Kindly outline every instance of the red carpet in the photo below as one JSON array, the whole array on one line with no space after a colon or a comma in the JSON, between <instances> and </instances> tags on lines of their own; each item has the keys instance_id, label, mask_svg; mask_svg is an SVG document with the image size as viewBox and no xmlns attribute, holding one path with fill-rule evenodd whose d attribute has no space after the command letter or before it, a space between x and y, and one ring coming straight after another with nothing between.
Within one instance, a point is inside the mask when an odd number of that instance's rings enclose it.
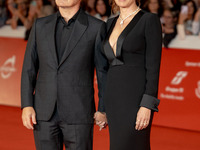
<instances>
[{"instance_id":1,"label":"red carpet","mask_svg":"<svg viewBox=\"0 0 200 150\"><path fill-rule=\"evenodd\" d=\"M21 112L20 108L5 106L1 106L0 104L0 150L35 150L33 136L32 131L25 129L22 124L21 119ZM200 150L200 132L193 131L189 131L177 129L167 128L155 126L153 126L152 129L151 140L152 150ZM108 130L104 130L100 132L98 130L97 126L95 126L94 137L94 150L109 150L109 141Z\"/></svg>"}]
</instances>

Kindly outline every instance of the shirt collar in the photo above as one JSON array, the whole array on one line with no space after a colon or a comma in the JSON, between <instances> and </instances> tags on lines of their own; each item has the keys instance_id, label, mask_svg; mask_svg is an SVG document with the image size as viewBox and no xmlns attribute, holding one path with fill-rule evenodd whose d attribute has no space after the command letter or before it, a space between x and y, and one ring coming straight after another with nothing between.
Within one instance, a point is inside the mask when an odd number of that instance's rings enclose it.
<instances>
[{"instance_id":1,"label":"shirt collar","mask_svg":"<svg viewBox=\"0 0 200 150\"><path fill-rule=\"evenodd\" d=\"M58 12L57 19L59 21L60 19L62 23L66 26L68 26L69 25L77 19L80 11L80 9L79 9L74 16L70 19L69 19L68 23L65 21L64 16L63 18L61 14L59 10Z\"/></svg>"}]
</instances>

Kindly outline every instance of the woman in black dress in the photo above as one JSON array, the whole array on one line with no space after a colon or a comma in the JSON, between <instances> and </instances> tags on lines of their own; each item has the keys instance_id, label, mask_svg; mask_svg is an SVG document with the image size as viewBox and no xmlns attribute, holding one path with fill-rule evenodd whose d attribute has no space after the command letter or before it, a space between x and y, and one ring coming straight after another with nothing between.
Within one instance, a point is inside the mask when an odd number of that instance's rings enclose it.
<instances>
[{"instance_id":1,"label":"woman in black dress","mask_svg":"<svg viewBox=\"0 0 200 150\"><path fill-rule=\"evenodd\" d=\"M104 98L105 108L109 128L110 138L110 150L150 150L150 131L154 111L158 111L159 100L157 98L159 72L162 46L162 33L159 18L154 14L143 11L139 7L139 0L112 0L113 8L115 11L120 10L120 15L107 21L107 28L108 32L104 44L104 52L109 62L110 66L107 75L107 80ZM97 116L96 118L101 127L101 124L106 120L98 120Z\"/></svg>"}]
</instances>

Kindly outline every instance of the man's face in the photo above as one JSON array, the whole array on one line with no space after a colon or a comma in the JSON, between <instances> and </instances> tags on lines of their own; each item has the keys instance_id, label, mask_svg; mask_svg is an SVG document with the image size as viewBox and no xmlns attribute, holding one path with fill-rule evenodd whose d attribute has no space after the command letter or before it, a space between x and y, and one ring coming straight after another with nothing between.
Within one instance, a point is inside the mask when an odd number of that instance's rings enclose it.
<instances>
[{"instance_id":1,"label":"man's face","mask_svg":"<svg viewBox=\"0 0 200 150\"><path fill-rule=\"evenodd\" d=\"M72 7L76 5L80 4L81 0L54 0L56 1L56 5L59 7Z\"/></svg>"},{"instance_id":2,"label":"man's face","mask_svg":"<svg viewBox=\"0 0 200 150\"><path fill-rule=\"evenodd\" d=\"M174 19L172 14L169 10L165 10L163 14L163 17L165 25L169 26L172 25L173 27L173 19Z\"/></svg>"}]
</instances>

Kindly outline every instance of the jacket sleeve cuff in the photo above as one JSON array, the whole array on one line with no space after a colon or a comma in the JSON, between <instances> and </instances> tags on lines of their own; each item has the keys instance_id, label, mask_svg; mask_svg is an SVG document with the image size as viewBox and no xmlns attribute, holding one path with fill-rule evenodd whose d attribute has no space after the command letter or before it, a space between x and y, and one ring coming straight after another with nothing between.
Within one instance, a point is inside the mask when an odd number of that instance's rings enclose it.
<instances>
[{"instance_id":1,"label":"jacket sleeve cuff","mask_svg":"<svg viewBox=\"0 0 200 150\"><path fill-rule=\"evenodd\" d=\"M98 106L98 111L101 112L105 112L105 110L104 106Z\"/></svg>"},{"instance_id":2,"label":"jacket sleeve cuff","mask_svg":"<svg viewBox=\"0 0 200 150\"><path fill-rule=\"evenodd\" d=\"M33 107L34 106L33 102L35 98L35 95L32 96L28 98L22 97L21 104L21 109L25 108L26 107ZM29 100L26 100L27 99Z\"/></svg>"},{"instance_id":3,"label":"jacket sleeve cuff","mask_svg":"<svg viewBox=\"0 0 200 150\"><path fill-rule=\"evenodd\" d=\"M157 112L158 112L158 106L160 102L160 100L152 96L145 94L144 94L140 104L141 107L145 107Z\"/></svg>"}]
</instances>

